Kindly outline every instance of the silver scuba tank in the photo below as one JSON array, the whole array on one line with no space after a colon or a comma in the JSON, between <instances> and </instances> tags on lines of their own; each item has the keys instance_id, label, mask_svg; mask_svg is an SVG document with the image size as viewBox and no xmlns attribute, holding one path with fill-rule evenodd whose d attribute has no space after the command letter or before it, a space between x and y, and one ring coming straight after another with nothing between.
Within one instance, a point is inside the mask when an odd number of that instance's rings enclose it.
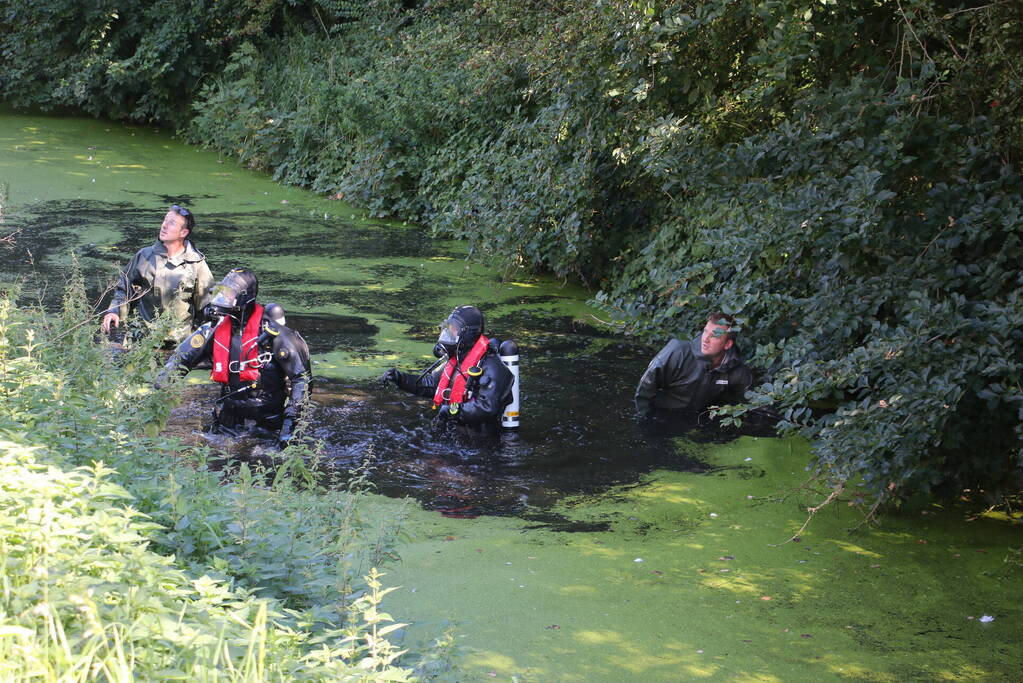
<instances>
[{"instance_id":1,"label":"silver scuba tank","mask_svg":"<svg viewBox=\"0 0 1023 683\"><path fill-rule=\"evenodd\" d=\"M512 402L506 407L501 420L501 427L508 429L515 429L519 428L520 396L519 352L516 342L509 340L500 343L499 352L500 361L512 372L514 378L512 389Z\"/></svg>"}]
</instances>

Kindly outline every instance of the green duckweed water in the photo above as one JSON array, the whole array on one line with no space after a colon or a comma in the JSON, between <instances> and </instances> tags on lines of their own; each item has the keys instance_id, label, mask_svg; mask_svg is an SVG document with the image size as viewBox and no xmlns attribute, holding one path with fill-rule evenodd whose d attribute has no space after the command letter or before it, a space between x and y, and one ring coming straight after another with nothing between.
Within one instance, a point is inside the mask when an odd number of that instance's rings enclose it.
<instances>
[{"instance_id":1,"label":"green duckweed water","mask_svg":"<svg viewBox=\"0 0 1023 683\"><path fill-rule=\"evenodd\" d=\"M5 249L4 279L25 281L25 296L58 302L61 288L55 285L75 249L85 270L90 291L99 296L138 248L153 243L169 203L188 205L198 219L193 241L206 255L216 279L238 265L249 267L259 275L261 300L280 302L289 313L313 314L350 328L352 337L315 357L317 375L330 378L370 377L396 362L414 364L433 357L424 341L435 335L436 326L453 307L471 300L493 313L527 305L568 316L588 314L585 289L516 272L500 273L465 261L465 248L457 243L431 240L423 227L375 221L345 204L272 183L266 176L246 171L212 153L179 143L163 132L93 120L0 112L0 182L9 186L0 238L18 229L16 240ZM406 331L417 325L421 334L412 339Z\"/></svg>"},{"instance_id":2,"label":"green duckweed water","mask_svg":"<svg viewBox=\"0 0 1023 683\"><path fill-rule=\"evenodd\" d=\"M410 521L414 537L387 580L404 588L393 594L389 610L417 624L411 634L435 634L452 623L465 654L454 680L581 681L963 681L1023 681L1023 658L1019 652L1021 568L1004 561L1021 542L1019 529L994 516L965 521L964 511L930 506L885 517L879 527L848 533L863 517L843 503L822 510L797 541L787 542L807 519L806 507L820 502L822 496L798 491L808 453L803 443L773 439L744 438L731 444L709 447L703 455L718 468L703 474L656 471L636 484L562 501L557 509L573 520L610 522L607 532L560 533L515 520L494 517L467 521L418 513Z\"/></svg>"},{"instance_id":3,"label":"green duckweed water","mask_svg":"<svg viewBox=\"0 0 1023 683\"><path fill-rule=\"evenodd\" d=\"M281 302L313 348L316 375L332 380L323 396L318 431L338 460L373 447L387 476L380 489L396 497L410 492L432 510L415 506L406 525L409 541L386 580L403 588L391 594L387 608L397 619L412 622L403 643L414 648L453 627L459 653L450 680L586 681L1023 680L1020 640L1021 566L1006 561L1023 542L1018 520L983 515L968 522L965 509L924 505L884 517L880 526L847 533L863 516L844 502L823 509L797 541L787 542L824 494L799 490L809 453L802 443L750 437L717 446L672 436L649 438L627 417L627 395L650 351L623 343L592 319L582 288L466 263L462 245L431 240L422 227L378 222L343 204L285 187L156 131L82 119L17 114L0 111L0 182L9 185L0 237L16 233L2 248L2 280L23 282L23 296L55 305L72 248L78 253L97 297L135 250L152 242L168 203L185 203L199 216L196 239L217 276L240 264L253 268L261 277L261 300ZM414 401L385 394L366 380L393 364L409 368L428 363L437 323L455 304L478 302L497 328L518 338L524 354L524 426L520 441L450 454L422 434L422 410ZM454 516L442 497L472 498L470 513ZM380 495L374 504L382 516L393 515L397 501Z\"/></svg>"}]
</instances>

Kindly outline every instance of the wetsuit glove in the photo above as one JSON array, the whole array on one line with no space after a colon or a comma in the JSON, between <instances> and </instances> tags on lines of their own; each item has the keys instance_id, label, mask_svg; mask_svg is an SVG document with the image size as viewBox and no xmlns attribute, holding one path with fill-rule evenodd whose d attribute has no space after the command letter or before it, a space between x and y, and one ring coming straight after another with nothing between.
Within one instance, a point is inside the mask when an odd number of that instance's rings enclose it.
<instances>
[{"instance_id":1,"label":"wetsuit glove","mask_svg":"<svg viewBox=\"0 0 1023 683\"><path fill-rule=\"evenodd\" d=\"M278 446L282 449L289 445L293 438L293 420L290 418L285 418L278 436Z\"/></svg>"}]
</instances>

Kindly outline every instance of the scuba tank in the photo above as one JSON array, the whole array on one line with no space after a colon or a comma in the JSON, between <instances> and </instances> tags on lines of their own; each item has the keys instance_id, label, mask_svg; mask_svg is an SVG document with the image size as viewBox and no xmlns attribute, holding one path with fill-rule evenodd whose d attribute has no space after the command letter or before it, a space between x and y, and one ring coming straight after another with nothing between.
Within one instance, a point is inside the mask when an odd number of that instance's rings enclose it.
<instances>
[{"instance_id":1,"label":"scuba tank","mask_svg":"<svg viewBox=\"0 0 1023 683\"><path fill-rule=\"evenodd\" d=\"M499 354L501 362L512 372L514 379L512 387L512 402L506 407L501 419L501 426L506 429L515 429L519 428L520 393L519 352L516 342L509 340L500 343Z\"/></svg>"}]
</instances>

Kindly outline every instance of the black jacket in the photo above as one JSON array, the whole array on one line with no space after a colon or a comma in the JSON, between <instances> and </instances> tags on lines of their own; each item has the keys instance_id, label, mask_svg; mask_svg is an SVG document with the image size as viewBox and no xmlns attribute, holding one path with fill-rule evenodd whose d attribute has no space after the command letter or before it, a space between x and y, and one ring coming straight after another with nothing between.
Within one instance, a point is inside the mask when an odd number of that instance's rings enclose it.
<instances>
[{"instance_id":1,"label":"black jacket","mask_svg":"<svg viewBox=\"0 0 1023 683\"><path fill-rule=\"evenodd\" d=\"M277 428L282 419L293 421L309 389L311 370L308 346L299 333L264 316L261 326L262 331L257 341L258 353L267 359L260 368L258 381L252 387L241 381L237 373L229 373L229 383L222 386L222 412L239 419L250 418ZM215 323L206 322L180 344L166 364L160 376L165 377L174 372L185 374L203 361L212 361ZM239 348L241 339L240 325L234 324L231 348Z\"/></svg>"},{"instance_id":2,"label":"black jacket","mask_svg":"<svg viewBox=\"0 0 1023 683\"><path fill-rule=\"evenodd\" d=\"M446 402L438 411L439 417L451 419L457 424L475 433L497 434L504 408L512 402L513 374L500 360L496 352L492 348L486 354L480 364L482 373L478 378L468 378L466 398L456 414L450 415ZM445 364L442 363L436 370L421 376L407 373L399 373L399 388L411 393L432 398L434 394Z\"/></svg>"},{"instance_id":3,"label":"black jacket","mask_svg":"<svg viewBox=\"0 0 1023 683\"><path fill-rule=\"evenodd\" d=\"M701 354L701 337L688 341L670 340L649 364L636 389L634 398L637 411L642 415L651 415L655 409L670 411L692 410L700 412L709 406L741 402L753 381L752 373L742 360L736 345L728 349L720 365L712 370L709 358Z\"/></svg>"}]
</instances>

